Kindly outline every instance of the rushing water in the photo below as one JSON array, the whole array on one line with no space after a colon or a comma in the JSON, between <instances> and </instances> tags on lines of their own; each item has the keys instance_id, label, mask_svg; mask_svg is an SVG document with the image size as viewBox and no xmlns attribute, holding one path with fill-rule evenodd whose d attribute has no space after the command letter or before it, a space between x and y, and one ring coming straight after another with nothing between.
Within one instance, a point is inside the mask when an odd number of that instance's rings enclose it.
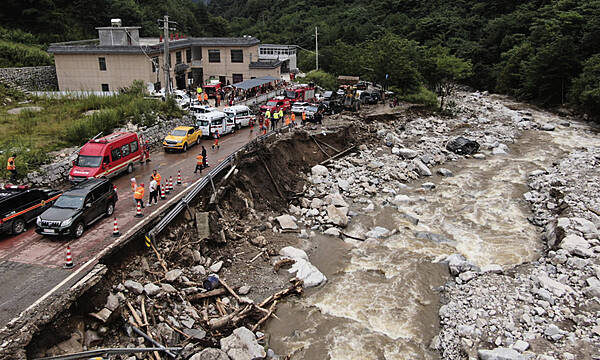
<instances>
[{"instance_id":1,"label":"rushing water","mask_svg":"<svg viewBox=\"0 0 600 360\"><path fill-rule=\"evenodd\" d=\"M509 155L489 156L487 160L465 159L444 166L453 170L454 176L446 178L435 176L424 181L433 181L438 186L433 190L422 190L418 182L398 191L411 199L397 206L390 205L381 198L372 199L378 205L373 213L363 213L361 204L353 204L351 209L361 214L352 219L347 232L361 236L376 225L397 231L386 239L362 242L351 240L343 241L329 237L315 236L309 240L308 247L315 247L311 261L328 276L329 282L321 288L308 291L305 297L284 304L278 311L279 320L271 321L267 330L272 334L271 345L280 355L294 352L293 359L437 359L438 355L427 347L438 331L439 294L434 290L448 279L446 267L434 261L453 253L460 253L478 265L499 264L506 267L535 259L541 248L539 230L528 222L529 210L522 196L526 189L526 177L529 172L550 165L552 160L574 147L597 145L596 137L576 129L585 125L576 125L570 128L559 127L553 132L528 131L523 133L517 144L511 145ZM417 225L407 219L407 215L420 219ZM425 233L434 234L434 241L425 237ZM544 118L547 114L535 113L536 118Z\"/></svg>"}]
</instances>

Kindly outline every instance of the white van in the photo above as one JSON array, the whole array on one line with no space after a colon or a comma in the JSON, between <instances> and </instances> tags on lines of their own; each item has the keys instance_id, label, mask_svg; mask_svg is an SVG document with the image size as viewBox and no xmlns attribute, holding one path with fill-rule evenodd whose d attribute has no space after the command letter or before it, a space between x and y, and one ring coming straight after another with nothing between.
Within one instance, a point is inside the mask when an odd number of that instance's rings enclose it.
<instances>
[{"instance_id":1,"label":"white van","mask_svg":"<svg viewBox=\"0 0 600 360\"><path fill-rule=\"evenodd\" d=\"M233 105L235 106L226 107L222 110L229 116L232 117L239 128L245 126L243 127L249 126L250 120L252 119L256 120L255 116L247 106L243 105Z\"/></svg>"},{"instance_id":2,"label":"white van","mask_svg":"<svg viewBox=\"0 0 600 360\"><path fill-rule=\"evenodd\" d=\"M201 105L201 104L197 102L193 102L189 110L197 119L199 115L200 115L212 112L217 110L216 108L208 106L209 105Z\"/></svg>"},{"instance_id":3,"label":"white van","mask_svg":"<svg viewBox=\"0 0 600 360\"><path fill-rule=\"evenodd\" d=\"M197 116L196 125L202 132L202 136L205 137L213 138L215 133L217 130L221 136L226 134L235 132L236 126L235 120L223 112L219 111L213 111L205 114L200 114Z\"/></svg>"}]
</instances>

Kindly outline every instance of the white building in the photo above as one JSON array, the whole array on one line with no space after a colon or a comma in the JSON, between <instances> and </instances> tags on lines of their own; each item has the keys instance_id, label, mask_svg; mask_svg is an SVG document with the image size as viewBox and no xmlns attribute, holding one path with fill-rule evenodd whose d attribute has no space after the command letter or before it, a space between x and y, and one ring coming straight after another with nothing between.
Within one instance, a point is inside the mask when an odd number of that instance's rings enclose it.
<instances>
[{"instance_id":1,"label":"white building","mask_svg":"<svg viewBox=\"0 0 600 360\"><path fill-rule=\"evenodd\" d=\"M298 46L296 45L289 45L267 44L259 44L259 61L271 60L272 61L277 61L277 60L282 62L281 69L281 73L292 72L298 72L296 55Z\"/></svg>"}]
</instances>

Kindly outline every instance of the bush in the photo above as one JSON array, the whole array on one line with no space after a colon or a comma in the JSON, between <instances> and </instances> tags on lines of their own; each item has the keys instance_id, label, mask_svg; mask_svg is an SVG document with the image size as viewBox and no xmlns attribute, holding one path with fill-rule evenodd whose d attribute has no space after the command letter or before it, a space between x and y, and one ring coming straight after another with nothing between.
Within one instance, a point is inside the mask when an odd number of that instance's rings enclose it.
<instances>
[{"instance_id":1,"label":"bush","mask_svg":"<svg viewBox=\"0 0 600 360\"><path fill-rule=\"evenodd\" d=\"M435 93L434 93L423 86L420 86L416 92L403 95L400 95L399 98L400 99L407 102L417 104L421 104L432 108L436 108L439 106L438 99ZM392 87L391 89L396 93L396 89Z\"/></svg>"},{"instance_id":2,"label":"bush","mask_svg":"<svg viewBox=\"0 0 600 360\"><path fill-rule=\"evenodd\" d=\"M52 57L46 52L37 46L21 44L0 40L0 67L16 67L33 66L52 65L53 61Z\"/></svg>"},{"instance_id":3,"label":"bush","mask_svg":"<svg viewBox=\"0 0 600 360\"><path fill-rule=\"evenodd\" d=\"M317 85L327 90L337 90L338 86L337 78L333 75L320 70L316 71L312 71L305 76L304 81L307 82L313 82Z\"/></svg>"}]
</instances>

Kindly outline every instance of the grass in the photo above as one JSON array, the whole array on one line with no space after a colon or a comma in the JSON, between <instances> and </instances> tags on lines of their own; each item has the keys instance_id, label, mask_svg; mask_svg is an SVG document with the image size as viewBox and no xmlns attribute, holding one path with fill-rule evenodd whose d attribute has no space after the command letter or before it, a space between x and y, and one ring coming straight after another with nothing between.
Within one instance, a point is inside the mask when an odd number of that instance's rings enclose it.
<instances>
[{"instance_id":1,"label":"grass","mask_svg":"<svg viewBox=\"0 0 600 360\"><path fill-rule=\"evenodd\" d=\"M40 112L24 111L16 115L7 114L8 110L18 106L14 103L8 106L0 107L0 131L3 135L0 139L0 176L7 178L6 164L7 158L13 153L17 154L17 169L21 176L36 169L50 160L48 153L68 147L80 146L98 133L109 134L116 128L123 126L129 122L137 125L152 126L156 122L157 114L165 116L180 116L181 112L173 102L164 102L144 98L141 84L135 84L126 92L112 96L92 96L76 98L31 98L27 106L38 106L43 108ZM17 94L11 89L11 96L22 100L26 96ZM0 96L4 96L9 91L0 87ZM99 110L90 115L84 115L88 110Z\"/></svg>"},{"instance_id":2,"label":"grass","mask_svg":"<svg viewBox=\"0 0 600 360\"><path fill-rule=\"evenodd\" d=\"M420 86L416 92L407 94L399 95L399 99L410 103L417 104L421 104L433 109L438 109L439 105L438 99L435 93L431 91L423 86ZM398 89L392 88L391 90L397 94L401 93Z\"/></svg>"}]
</instances>

